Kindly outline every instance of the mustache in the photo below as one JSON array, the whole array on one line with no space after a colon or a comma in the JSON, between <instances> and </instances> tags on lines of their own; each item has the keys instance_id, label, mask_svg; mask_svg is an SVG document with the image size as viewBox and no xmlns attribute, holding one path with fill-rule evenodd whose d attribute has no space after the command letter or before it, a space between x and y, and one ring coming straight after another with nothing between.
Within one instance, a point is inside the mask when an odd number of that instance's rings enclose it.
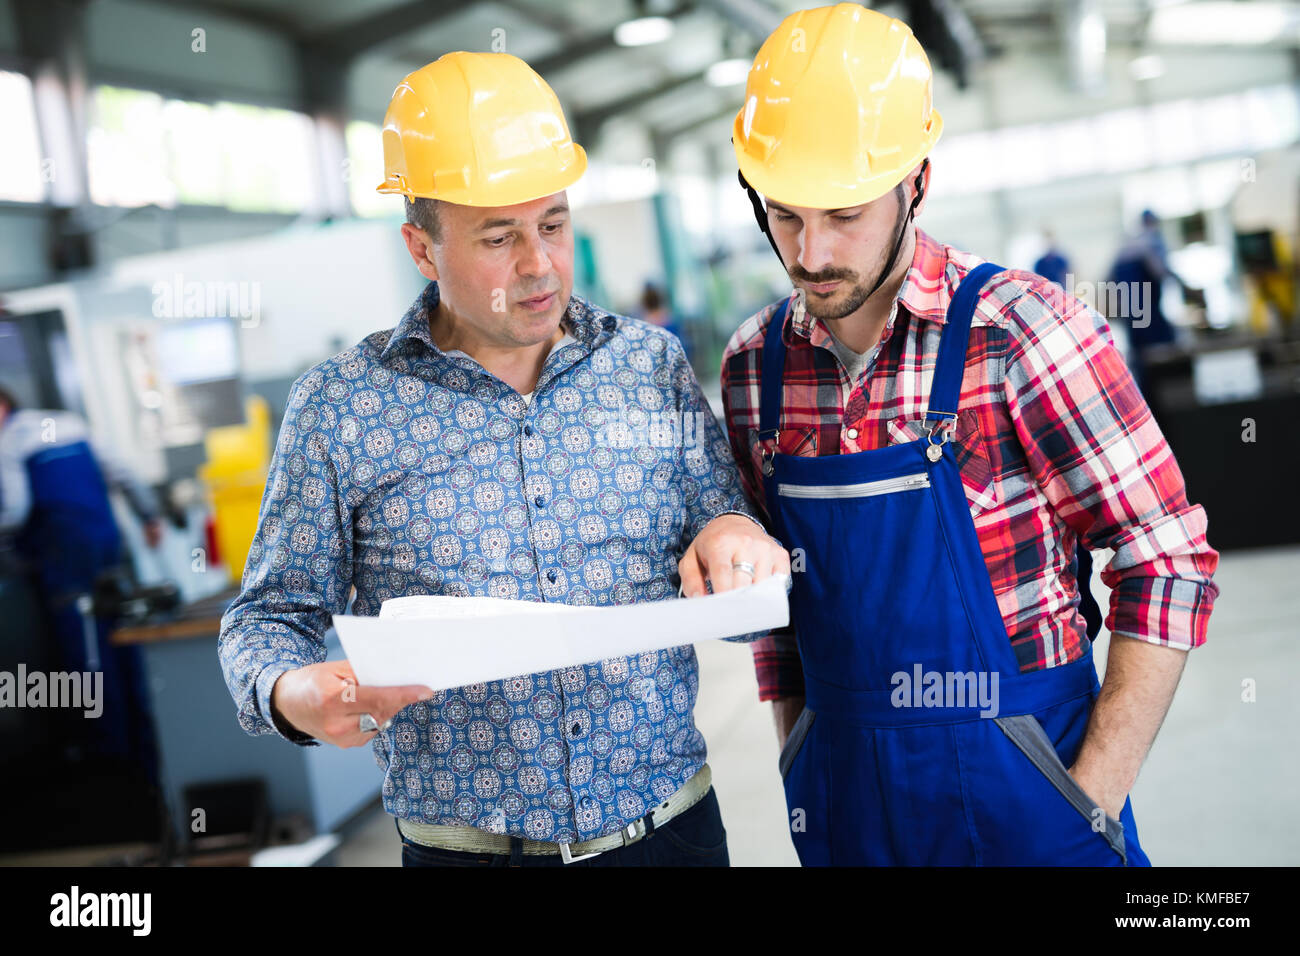
<instances>
[{"instance_id":1,"label":"mustache","mask_svg":"<svg viewBox=\"0 0 1300 956\"><path fill-rule=\"evenodd\" d=\"M847 269L838 269L834 268L823 270L817 273L810 273L796 264L787 271L792 278L812 284L821 284L838 280L856 278L856 273Z\"/></svg>"}]
</instances>

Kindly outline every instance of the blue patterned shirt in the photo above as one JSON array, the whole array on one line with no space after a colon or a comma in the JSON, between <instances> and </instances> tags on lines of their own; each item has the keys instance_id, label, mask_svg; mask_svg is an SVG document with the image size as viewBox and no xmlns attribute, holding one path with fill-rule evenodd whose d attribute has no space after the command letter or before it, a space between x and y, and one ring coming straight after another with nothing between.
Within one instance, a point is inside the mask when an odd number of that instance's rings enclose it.
<instances>
[{"instance_id":1,"label":"blue patterned shirt","mask_svg":"<svg viewBox=\"0 0 1300 956\"><path fill-rule=\"evenodd\" d=\"M651 324L606 312L574 296L563 320L574 340L547 357L530 402L467 356L447 355L432 340L428 321L439 300L431 282L394 330L379 331L302 375L291 389L239 595L222 618L218 655L243 728L251 735L283 734L272 718L269 693L281 673L326 659L323 637L355 588L354 614L375 616L386 599L415 594L472 595L584 605L610 605L672 598L678 588L676 561L707 522L724 513L750 514L728 446L676 337ZM373 742L387 812L417 822L472 826L539 840L571 843L615 832L681 787L705 763L706 745L692 718L699 678L694 650L688 646L450 690L404 709ZM294 743L317 743L286 728Z\"/></svg>"}]
</instances>

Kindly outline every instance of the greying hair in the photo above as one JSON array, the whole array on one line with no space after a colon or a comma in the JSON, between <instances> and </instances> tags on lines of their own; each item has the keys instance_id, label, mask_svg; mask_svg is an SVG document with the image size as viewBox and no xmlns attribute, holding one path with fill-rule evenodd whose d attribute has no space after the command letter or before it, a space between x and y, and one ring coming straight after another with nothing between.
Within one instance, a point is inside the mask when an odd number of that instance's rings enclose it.
<instances>
[{"instance_id":1,"label":"greying hair","mask_svg":"<svg viewBox=\"0 0 1300 956\"><path fill-rule=\"evenodd\" d=\"M406 222L426 232L434 243L440 243L442 239L442 229L438 209L439 200L434 199L419 197L413 199L405 197L405 206Z\"/></svg>"}]
</instances>

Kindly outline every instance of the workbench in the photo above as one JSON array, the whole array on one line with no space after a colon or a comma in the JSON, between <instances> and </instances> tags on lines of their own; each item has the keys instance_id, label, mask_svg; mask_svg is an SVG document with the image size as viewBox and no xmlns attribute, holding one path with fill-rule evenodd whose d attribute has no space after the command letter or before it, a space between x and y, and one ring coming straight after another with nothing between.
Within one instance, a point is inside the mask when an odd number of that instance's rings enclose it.
<instances>
[{"instance_id":1,"label":"workbench","mask_svg":"<svg viewBox=\"0 0 1300 956\"><path fill-rule=\"evenodd\" d=\"M143 655L158 746L163 795L171 812L174 832L181 845L188 843L192 808L185 806L185 789L196 785L261 778L265 783L271 818L297 814L306 818L318 834L330 832L379 796L383 775L369 746L341 749L331 745L301 747L273 735L254 737L247 735L237 721L236 708L221 671L217 651L221 614L238 593L231 589L185 606L167 619L118 629L111 638L113 644L139 646ZM343 659L342 649L332 628L326 635L328 659ZM208 820L210 829L219 832L218 821Z\"/></svg>"}]
</instances>

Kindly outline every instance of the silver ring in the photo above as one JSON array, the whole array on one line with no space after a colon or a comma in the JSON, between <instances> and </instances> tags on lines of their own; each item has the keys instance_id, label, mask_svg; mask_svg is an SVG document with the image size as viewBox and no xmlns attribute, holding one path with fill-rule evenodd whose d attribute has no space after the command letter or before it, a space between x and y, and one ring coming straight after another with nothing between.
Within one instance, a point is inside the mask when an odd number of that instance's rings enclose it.
<instances>
[{"instance_id":1,"label":"silver ring","mask_svg":"<svg viewBox=\"0 0 1300 956\"><path fill-rule=\"evenodd\" d=\"M753 580L756 571L755 567L752 563L741 561L731 563L734 571L742 572L748 574Z\"/></svg>"},{"instance_id":2,"label":"silver ring","mask_svg":"<svg viewBox=\"0 0 1300 956\"><path fill-rule=\"evenodd\" d=\"M365 713L360 716L359 723L359 729L361 733L367 733L379 730L379 725L375 718L370 713Z\"/></svg>"}]
</instances>

